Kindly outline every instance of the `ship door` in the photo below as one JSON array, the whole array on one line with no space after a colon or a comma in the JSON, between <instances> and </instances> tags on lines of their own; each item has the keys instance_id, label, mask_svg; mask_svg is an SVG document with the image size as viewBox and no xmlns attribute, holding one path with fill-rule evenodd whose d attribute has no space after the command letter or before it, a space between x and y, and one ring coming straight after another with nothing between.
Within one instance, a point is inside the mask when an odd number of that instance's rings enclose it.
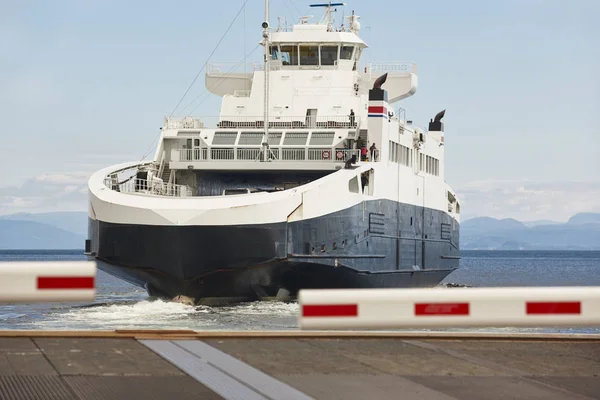
<instances>
[{"instance_id":1,"label":"ship door","mask_svg":"<svg viewBox=\"0 0 600 400\"><path fill-rule=\"evenodd\" d=\"M317 109L307 109L306 118L306 124L307 128L316 128Z\"/></svg>"},{"instance_id":2,"label":"ship door","mask_svg":"<svg viewBox=\"0 0 600 400\"><path fill-rule=\"evenodd\" d=\"M201 152L200 139L193 139L193 146L192 150L193 156L193 160L200 160L201 158Z\"/></svg>"}]
</instances>

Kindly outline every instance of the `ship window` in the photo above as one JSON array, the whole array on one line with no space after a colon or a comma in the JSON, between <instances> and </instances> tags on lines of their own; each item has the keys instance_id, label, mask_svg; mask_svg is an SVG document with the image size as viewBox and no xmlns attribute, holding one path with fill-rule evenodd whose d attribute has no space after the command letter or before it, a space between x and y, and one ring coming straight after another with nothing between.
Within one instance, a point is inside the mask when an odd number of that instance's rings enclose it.
<instances>
[{"instance_id":1,"label":"ship window","mask_svg":"<svg viewBox=\"0 0 600 400\"><path fill-rule=\"evenodd\" d=\"M320 51L321 49L321 65L328 66L335 65L335 61L337 61L338 53L338 46L321 46Z\"/></svg>"},{"instance_id":2,"label":"ship window","mask_svg":"<svg viewBox=\"0 0 600 400\"><path fill-rule=\"evenodd\" d=\"M359 193L358 178L357 176L356 176L349 180L349 191L353 193Z\"/></svg>"},{"instance_id":3,"label":"ship window","mask_svg":"<svg viewBox=\"0 0 600 400\"><path fill-rule=\"evenodd\" d=\"M271 46L270 49L271 59L275 60L279 59L279 50L278 46Z\"/></svg>"},{"instance_id":4,"label":"ship window","mask_svg":"<svg viewBox=\"0 0 600 400\"><path fill-rule=\"evenodd\" d=\"M235 143L237 136L237 132L216 132L214 136L212 141L212 145L232 145Z\"/></svg>"},{"instance_id":5,"label":"ship window","mask_svg":"<svg viewBox=\"0 0 600 400\"><path fill-rule=\"evenodd\" d=\"M300 46L300 65L318 65L318 46Z\"/></svg>"},{"instance_id":6,"label":"ship window","mask_svg":"<svg viewBox=\"0 0 600 400\"><path fill-rule=\"evenodd\" d=\"M269 133L268 136L268 144L272 146L277 145L279 145L281 140L282 134L283 133L280 132L276 133Z\"/></svg>"},{"instance_id":7,"label":"ship window","mask_svg":"<svg viewBox=\"0 0 600 400\"><path fill-rule=\"evenodd\" d=\"M306 145L306 144L308 137L308 133L286 132L284 140L283 145Z\"/></svg>"},{"instance_id":8,"label":"ship window","mask_svg":"<svg viewBox=\"0 0 600 400\"><path fill-rule=\"evenodd\" d=\"M298 47L296 46L281 46L281 52L280 54L283 66L284 65L298 65Z\"/></svg>"},{"instance_id":9,"label":"ship window","mask_svg":"<svg viewBox=\"0 0 600 400\"><path fill-rule=\"evenodd\" d=\"M345 60L351 60L354 47L352 46L342 46L341 49L340 55L340 59Z\"/></svg>"},{"instance_id":10,"label":"ship window","mask_svg":"<svg viewBox=\"0 0 600 400\"><path fill-rule=\"evenodd\" d=\"M310 145L329 145L333 144L334 137L334 133L320 132L313 132L310 139L309 144Z\"/></svg>"},{"instance_id":11,"label":"ship window","mask_svg":"<svg viewBox=\"0 0 600 400\"><path fill-rule=\"evenodd\" d=\"M242 132L238 143L240 145L260 145L262 141L263 133L259 132Z\"/></svg>"}]
</instances>

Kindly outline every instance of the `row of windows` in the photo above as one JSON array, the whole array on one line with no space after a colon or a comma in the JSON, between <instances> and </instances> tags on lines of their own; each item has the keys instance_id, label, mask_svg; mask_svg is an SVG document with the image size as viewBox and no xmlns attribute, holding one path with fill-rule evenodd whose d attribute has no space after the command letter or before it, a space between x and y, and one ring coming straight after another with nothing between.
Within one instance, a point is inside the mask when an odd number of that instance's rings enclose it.
<instances>
[{"instance_id":1,"label":"row of windows","mask_svg":"<svg viewBox=\"0 0 600 400\"><path fill-rule=\"evenodd\" d=\"M407 166L413 165L413 153L412 149L397 143L390 141L389 144L389 157L391 161ZM435 176L439 176L439 160L428 155L420 154L419 161L419 170Z\"/></svg>"},{"instance_id":2,"label":"row of windows","mask_svg":"<svg viewBox=\"0 0 600 400\"><path fill-rule=\"evenodd\" d=\"M390 161L396 162L406 166L412 166L412 150L409 148L400 144L389 141L389 147Z\"/></svg>"},{"instance_id":3,"label":"row of windows","mask_svg":"<svg viewBox=\"0 0 600 400\"><path fill-rule=\"evenodd\" d=\"M283 45L279 46L271 46L270 51L272 60L281 60L283 65L309 65L314 66L318 65L327 66L333 66L338 59L343 60L353 60L354 46L316 45ZM356 58L358 60L358 53Z\"/></svg>"},{"instance_id":4,"label":"row of windows","mask_svg":"<svg viewBox=\"0 0 600 400\"><path fill-rule=\"evenodd\" d=\"M427 155L421 154L420 157L420 165L419 167L421 171L424 171L429 174L439 176L439 160L433 157Z\"/></svg>"}]
</instances>

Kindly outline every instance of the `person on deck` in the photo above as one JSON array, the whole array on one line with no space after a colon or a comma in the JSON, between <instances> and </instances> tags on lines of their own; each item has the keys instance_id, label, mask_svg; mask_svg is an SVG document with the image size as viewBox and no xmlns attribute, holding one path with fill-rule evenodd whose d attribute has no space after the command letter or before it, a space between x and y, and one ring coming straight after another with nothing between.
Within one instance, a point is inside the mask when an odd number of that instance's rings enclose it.
<instances>
[{"instance_id":1,"label":"person on deck","mask_svg":"<svg viewBox=\"0 0 600 400\"><path fill-rule=\"evenodd\" d=\"M375 143L373 143L369 150L370 150L371 158L372 161L376 161L375 158L376 147Z\"/></svg>"},{"instance_id":2,"label":"person on deck","mask_svg":"<svg viewBox=\"0 0 600 400\"><path fill-rule=\"evenodd\" d=\"M363 144L361 148L361 161L366 161L367 156L368 152L366 145Z\"/></svg>"}]
</instances>

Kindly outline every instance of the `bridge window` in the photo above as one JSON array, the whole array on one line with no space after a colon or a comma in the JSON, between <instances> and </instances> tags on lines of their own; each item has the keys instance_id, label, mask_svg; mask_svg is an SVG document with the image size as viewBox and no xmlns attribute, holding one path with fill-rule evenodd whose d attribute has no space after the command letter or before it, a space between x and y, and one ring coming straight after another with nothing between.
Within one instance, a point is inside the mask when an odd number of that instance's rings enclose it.
<instances>
[{"instance_id":1,"label":"bridge window","mask_svg":"<svg viewBox=\"0 0 600 400\"><path fill-rule=\"evenodd\" d=\"M281 46L281 54L282 64L285 65L298 65L298 47L289 45L287 46Z\"/></svg>"},{"instance_id":2,"label":"bridge window","mask_svg":"<svg viewBox=\"0 0 600 400\"><path fill-rule=\"evenodd\" d=\"M271 59L275 60L279 59L279 50L278 46L271 46L270 49Z\"/></svg>"},{"instance_id":3,"label":"bridge window","mask_svg":"<svg viewBox=\"0 0 600 400\"><path fill-rule=\"evenodd\" d=\"M260 145L262 141L262 139L263 133L257 132L242 132L238 143L240 145Z\"/></svg>"},{"instance_id":4,"label":"bridge window","mask_svg":"<svg viewBox=\"0 0 600 400\"><path fill-rule=\"evenodd\" d=\"M274 132L268 134L268 143L270 146L274 146L279 145L281 140L282 134L281 132Z\"/></svg>"},{"instance_id":5,"label":"bridge window","mask_svg":"<svg viewBox=\"0 0 600 400\"><path fill-rule=\"evenodd\" d=\"M300 46L300 65L319 65L318 52L318 46Z\"/></svg>"},{"instance_id":6,"label":"bridge window","mask_svg":"<svg viewBox=\"0 0 600 400\"><path fill-rule=\"evenodd\" d=\"M232 145L235 143L237 136L237 132L216 132L212 141L212 145Z\"/></svg>"},{"instance_id":7,"label":"bridge window","mask_svg":"<svg viewBox=\"0 0 600 400\"><path fill-rule=\"evenodd\" d=\"M321 65L328 66L330 66L335 65L335 61L337 61L338 55L338 46L321 46Z\"/></svg>"},{"instance_id":8,"label":"bridge window","mask_svg":"<svg viewBox=\"0 0 600 400\"><path fill-rule=\"evenodd\" d=\"M340 55L340 59L343 60L351 60L354 48L354 46L342 46L341 48Z\"/></svg>"},{"instance_id":9,"label":"bridge window","mask_svg":"<svg viewBox=\"0 0 600 400\"><path fill-rule=\"evenodd\" d=\"M292 132L286 132L284 140L283 145L302 145L302 146L306 145L306 144L308 137L308 133Z\"/></svg>"}]
</instances>

